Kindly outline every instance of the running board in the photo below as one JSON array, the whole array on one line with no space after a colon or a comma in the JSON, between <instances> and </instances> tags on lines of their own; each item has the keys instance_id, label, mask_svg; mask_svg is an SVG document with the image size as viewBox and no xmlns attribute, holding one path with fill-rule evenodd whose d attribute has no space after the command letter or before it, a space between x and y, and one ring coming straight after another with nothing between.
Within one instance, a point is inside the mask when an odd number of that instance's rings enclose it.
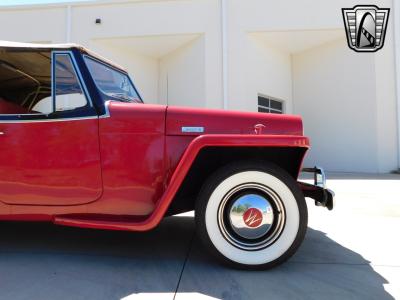
<instances>
[{"instance_id":1,"label":"running board","mask_svg":"<svg viewBox=\"0 0 400 300\"><path fill-rule=\"evenodd\" d=\"M142 217L122 216L115 218L109 216L99 215L95 217L84 216L76 215L69 215L65 216L58 216L54 218L53 223L57 225L85 228L100 229L112 230L133 231L146 231L150 229L149 227L150 219L152 219L147 216Z\"/></svg>"}]
</instances>

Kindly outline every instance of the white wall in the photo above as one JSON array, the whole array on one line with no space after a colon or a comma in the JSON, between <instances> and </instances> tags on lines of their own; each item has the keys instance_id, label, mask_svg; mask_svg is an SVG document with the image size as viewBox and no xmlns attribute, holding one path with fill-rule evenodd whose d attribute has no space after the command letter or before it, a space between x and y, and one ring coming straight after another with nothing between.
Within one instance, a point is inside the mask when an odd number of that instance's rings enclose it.
<instances>
[{"instance_id":1,"label":"white wall","mask_svg":"<svg viewBox=\"0 0 400 300\"><path fill-rule=\"evenodd\" d=\"M240 39L241 54L239 59L234 55L229 56L229 109L238 110L257 111L258 99L258 94L278 98L285 101L285 106L288 113L292 113L292 92L291 69L291 58L289 53L285 53L277 50L265 43L257 37L250 34L244 34L235 38Z\"/></svg>"},{"instance_id":2,"label":"white wall","mask_svg":"<svg viewBox=\"0 0 400 300\"><path fill-rule=\"evenodd\" d=\"M376 92L376 99L375 103L377 111L377 120L378 172L388 172L397 169L397 151L398 145L397 134L400 139L400 128L397 129L397 115L396 111L397 107L396 102L396 87L395 78L396 80L394 61L394 44L392 39L394 26L393 18L389 20L389 24L387 32L388 37L385 42L384 48L379 51L375 54L375 70Z\"/></svg>"},{"instance_id":3,"label":"white wall","mask_svg":"<svg viewBox=\"0 0 400 300\"><path fill-rule=\"evenodd\" d=\"M293 78L294 112L303 116L305 131L311 138L312 148L304 163L321 165L331 171L351 171L378 172L377 141L377 125L375 73L375 66L374 55L361 55L349 50L344 40L340 39L293 56Z\"/></svg>"},{"instance_id":4,"label":"white wall","mask_svg":"<svg viewBox=\"0 0 400 300\"><path fill-rule=\"evenodd\" d=\"M176 105L181 105L199 107L206 107L205 82L205 40L203 35L195 40L162 58L159 63L159 100L161 104Z\"/></svg>"},{"instance_id":5,"label":"white wall","mask_svg":"<svg viewBox=\"0 0 400 300\"><path fill-rule=\"evenodd\" d=\"M291 58L290 54L275 49L258 38L248 34L246 43L247 47L246 57L242 61L244 72L242 79L245 87L244 95L231 95L232 107L246 110L257 111L258 99L258 94L277 98L284 101L284 105L285 113L292 113L292 85Z\"/></svg>"},{"instance_id":6,"label":"white wall","mask_svg":"<svg viewBox=\"0 0 400 300\"><path fill-rule=\"evenodd\" d=\"M72 10L73 21L72 32L73 41L85 44L91 40L95 40L134 37L146 37L195 34L204 36L199 43L203 43L203 52L200 57L188 62L196 64L197 59L203 62L203 67L207 74L199 83L204 87L202 91L196 90L203 98L201 102L204 107L222 107L222 84L220 59L221 55L221 45L220 18L219 1L213 0L161 0L159 1L135 1L120 3L113 2L94 5L92 4L74 6ZM144 79L140 82L142 75L138 73L147 71L142 69L136 69L133 74L138 81L139 90L154 87ZM198 78L198 67L193 68L189 65L183 69L191 72L186 75L192 78ZM143 93L146 99L154 99L155 93L159 94L158 87L151 92L145 90ZM120 60L122 65L129 65L129 61L137 59L128 57L122 61L122 56ZM102 25L95 25L94 20L100 16L102 20ZM176 89L184 91L184 88L172 86L172 93ZM183 99L185 95L179 95L179 99ZM177 102L184 106L186 102ZM151 79L153 83L159 80ZM157 60L163 59L157 56ZM181 59L175 59L177 63ZM128 69L132 71L133 67Z\"/></svg>"},{"instance_id":7,"label":"white wall","mask_svg":"<svg viewBox=\"0 0 400 300\"><path fill-rule=\"evenodd\" d=\"M49 41L56 43L65 42L67 33L66 28L67 12L65 7L40 7L33 9L16 9L18 10L6 9L0 10L0 39L3 40L27 42L32 42Z\"/></svg>"}]
</instances>

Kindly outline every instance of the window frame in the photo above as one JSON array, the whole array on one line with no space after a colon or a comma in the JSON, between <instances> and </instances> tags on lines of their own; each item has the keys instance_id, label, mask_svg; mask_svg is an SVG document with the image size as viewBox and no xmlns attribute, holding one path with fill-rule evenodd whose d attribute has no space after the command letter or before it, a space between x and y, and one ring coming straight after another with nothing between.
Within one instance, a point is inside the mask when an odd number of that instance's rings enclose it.
<instances>
[{"instance_id":1,"label":"window frame","mask_svg":"<svg viewBox=\"0 0 400 300\"><path fill-rule=\"evenodd\" d=\"M93 107L93 103L90 96L77 63L73 54L71 51L52 51L52 64L51 74L52 78L51 82L52 84L51 91L52 103L53 107L52 114L60 114L69 112L67 111L56 111L56 74L55 70L56 64L56 57L59 55L65 55L69 57L71 63L77 77L78 82L84 95L86 99L87 103L82 109L86 107Z\"/></svg>"},{"instance_id":2,"label":"window frame","mask_svg":"<svg viewBox=\"0 0 400 300\"><path fill-rule=\"evenodd\" d=\"M47 114L43 113L17 114L0 114L0 123L8 123L31 122L43 122L66 121L98 118L98 115L89 92L74 54L72 50L51 50L51 94L50 96L52 100L52 112ZM56 106L55 83L55 61L56 55L67 55L69 58L78 80L79 84L86 99L87 105L82 107L82 109L78 112L74 110L60 111L55 111Z\"/></svg>"},{"instance_id":3,"label":"window frame","mask_svg":"<svg viewBox=\"0 0 400 300\"><path fill-rule=\"evenodd\" d=\"M270 113L281 114L285 114L285 102L284 100L273 97L267 96L262 94L258 94L257 99L257 111L261 113ZM282 110L276 109L271 107L271 101L275 101L281 103L282 105ZM259 98L264 98L262 99L268 100L269 106L267 106L260 104ZM267 110L269 111L267 112L260 112L259 109L261 108Z\"/></svg>"},{"instance_id":4,"label":"window frame","mask_svg":"<svg viewBox=\"0 0 400 300\"><path fill-rule=\"evenodd\" d=\"M116 97L114 97L107 95L107 93L103 91L94 78L88 65L87 60L88 59L92 60L113 70L117 72L126 76L136 93L140 102L135 102L144 104L144 102L139 92L129 74L129 73L117 68L114 66L96 58L96 57L92 56L88 54L83 54L82 57L85 65L90 75L93 82L94 82L95 86L102 96L103 97L103 101L104 105L108 100L118 101L122 102Z\"/></svg>"}]
</instances>

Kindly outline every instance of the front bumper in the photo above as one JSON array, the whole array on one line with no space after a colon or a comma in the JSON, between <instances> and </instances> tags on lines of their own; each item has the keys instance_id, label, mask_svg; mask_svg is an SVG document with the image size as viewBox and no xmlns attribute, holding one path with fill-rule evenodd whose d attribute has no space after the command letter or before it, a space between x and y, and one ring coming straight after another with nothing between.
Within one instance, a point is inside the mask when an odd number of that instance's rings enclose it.
<instances>
[{"instance_id":1,"label":"front bumper","mask_svg":"<svg viewBox=\"0 0 400 300\"><path fill-rule=\"evenodd\" d=\"M304 197L308 197L314 199L315 205L325 207L332 211L335 205L334 192L326 188L326 177L324 172L322 168L318 167L312 168L303 168L302 172L312 173L314 178L314 184L310 184L302 182L297 182L304 195Z\"/></svg>"}]
</instances>

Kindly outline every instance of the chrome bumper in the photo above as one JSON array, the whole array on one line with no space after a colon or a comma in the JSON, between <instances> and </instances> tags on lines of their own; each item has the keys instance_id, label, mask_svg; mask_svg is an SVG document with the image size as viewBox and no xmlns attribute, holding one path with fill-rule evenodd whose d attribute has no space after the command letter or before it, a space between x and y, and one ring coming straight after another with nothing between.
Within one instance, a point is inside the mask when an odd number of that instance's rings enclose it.
<instances>
[{"instance_id":1,"label":"chrome bumper","mask_svg":"<svg viewBox=\"0 0 400 300\"><path fill-rule=\"evenodd\" d=\"M332 211L335 205L334 195L335 196L334 192L326 188L326 176L323 169L319 167L312 168L304 168L301 172L313 173L314 180L314 184L310 184L302 182L297 182L305 197L309 197L315 200L315 205L325 207Z\"/></svg>"}]
</instances>

